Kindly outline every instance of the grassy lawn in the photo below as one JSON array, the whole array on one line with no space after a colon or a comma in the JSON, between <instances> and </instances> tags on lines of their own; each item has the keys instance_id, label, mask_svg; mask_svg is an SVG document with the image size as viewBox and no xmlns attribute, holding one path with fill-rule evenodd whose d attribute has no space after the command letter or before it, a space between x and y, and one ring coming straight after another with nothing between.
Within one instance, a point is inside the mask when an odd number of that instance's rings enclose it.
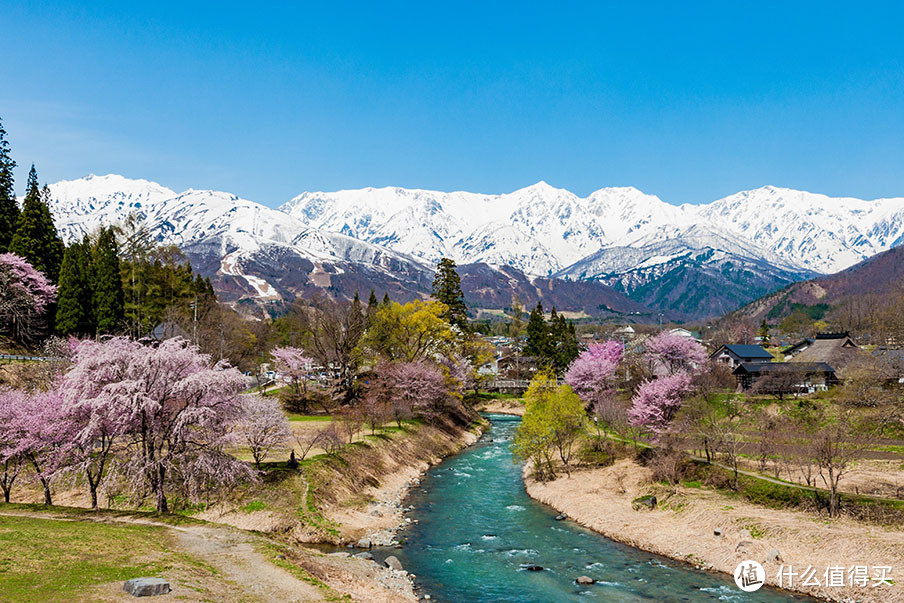
<instances>
[{"instance_id":1,"label":"grassy lawn","mask_svg":"<svg viewBox=\"0 0 904 603\"><path fill-rule=\"evenodd\" d=\"M31 602L93 599L86 587L114 582L121 582L134 577L160 575L171 569L175 560L188 561L184 555L170 550L167 529L155 526L93 523L19 517L0 516L0 600L11 602Z\"/></svg>"},{"instance_id":2,"label":"grassy lawn","mask_svg":"<svg viewBox=\"0 0 904 603\"><path fill-rule=\"evenodd\" d=\"M329 422L333 418L329 415L306 415L294 413L286 413L289 421L296 422L310 422L314 421Z\"/></svg>"}]
</instances>

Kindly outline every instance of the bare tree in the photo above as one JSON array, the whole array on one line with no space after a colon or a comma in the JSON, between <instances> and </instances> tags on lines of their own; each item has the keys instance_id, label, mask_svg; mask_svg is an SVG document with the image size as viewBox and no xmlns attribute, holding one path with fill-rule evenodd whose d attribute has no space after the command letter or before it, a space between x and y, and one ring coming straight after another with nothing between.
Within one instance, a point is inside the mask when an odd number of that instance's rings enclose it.
<instances>
[{"instance_id":1,"label":"bare tree","mask_svg":"<svg viewBox=\"0 0 904 603\"><path fill-rule=\"evenodd\" d=\"M355 349L365 329L365 318L360 305L353 302L336 301L325 298L317 298L307 307L298 309L298 315L306 331L310 333L310 352L322 366L334 372L336 385L336 397L341 404L348 404L355 398L355 378L357 371L357 361Z\"/></svg>"}]
</instances>

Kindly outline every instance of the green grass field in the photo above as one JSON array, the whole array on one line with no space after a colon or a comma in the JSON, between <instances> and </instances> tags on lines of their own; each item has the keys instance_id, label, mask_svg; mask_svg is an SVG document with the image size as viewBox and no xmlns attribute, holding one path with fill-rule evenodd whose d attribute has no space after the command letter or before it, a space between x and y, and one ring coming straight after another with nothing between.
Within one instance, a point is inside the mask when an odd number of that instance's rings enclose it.
<instances>
[{"instance_id":1,"label":"green grass field","mask_svg":"<svg viewBox=\"0 0 904 603\"><path fill-rule=\"evenodd\" d=\"M0 599L9 602L34 602L72 600L92 600L87 587L167 572L176 560L189 561L168 547L169 537L165 528L154 526L119 524L92 523L23 517L0 516Z\"/></svg>"}]
</instances>

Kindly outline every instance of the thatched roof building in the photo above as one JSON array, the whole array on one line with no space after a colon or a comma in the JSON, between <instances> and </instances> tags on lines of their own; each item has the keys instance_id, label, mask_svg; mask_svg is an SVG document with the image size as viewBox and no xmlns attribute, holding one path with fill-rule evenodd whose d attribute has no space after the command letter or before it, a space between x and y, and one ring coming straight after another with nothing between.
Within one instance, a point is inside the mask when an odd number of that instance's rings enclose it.
<instances>
[{"instance_id":1,"label":"thatched roof building","mask_svg":"<svg viewBox=\"0 0 904 603\"><path fill-rule=\"evenodd\" d=\"M841 333L826 333L818 334L807 346L792 357L792 362L811 363L827 363L837 372L842 371L847 367L864 360L867 356L851 338L847 332Z\"/></svg>"}]
</instances>

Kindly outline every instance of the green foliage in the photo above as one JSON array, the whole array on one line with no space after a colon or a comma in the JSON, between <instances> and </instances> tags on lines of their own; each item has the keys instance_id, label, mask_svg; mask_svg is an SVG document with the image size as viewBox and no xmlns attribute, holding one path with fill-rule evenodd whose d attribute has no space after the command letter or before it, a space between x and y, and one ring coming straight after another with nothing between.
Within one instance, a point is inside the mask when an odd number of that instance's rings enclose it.
<instances>
[{"instance_id":1,"label":"green foliage","mask_svg":"<svg viewBox=\"0 0 904 603\"><path fill-rule=\"evenodd\" d=\"M14 170L16 163L10 156L9 144L6 138L6 133L0 119L0 253L5 253L8 249L13 235L17 226L20 213L14 190Z\"/></svg>"},{"instance_id":2,"label":"green foliage","mask_svg":"<svg viewBox=\"0 0 904 603\"><path fill-rule=\"evenodd\" d=\"M579 355L578 341L573 323L567 320L552 307L548 322L544 318L542 303L538 302L537 306L532 310L526 327L527 341L524 351L526 355L537 357L543 365L551 367L559 374L565 371L568 367Z\"/></svg>"},{"instance_id":3,"label":"green foliage","mask_svg":"<svg viewBox=\"0 0 904 603\"><path fill-rule=\"evenodd\" d=\"M94 303L97 334L112 334L120 332L124 317L124 299L120 269L119 252L115 234L112 228L102 228L93 251L94 269Z\"/></svg>"},{"instance_id":4,"label":"green foliage","mask_svg":"<svg viewBox=\"0 0 904 603\"><path fill-rule=\"evenodd\" d=\"M371 320L371 324L360 342L359 351L371 357L383 357L389 360L399 360L409 362L432 357L448 350L457 340L457 336L445 318L447 307L439 302L425 302L416 300L403 305L392 301L379 307Z\"/></svg>"},{"instance_id":5,"label":"green foliage","mask_svg":"<svg viewBox=\"0 0 904 603\"><path fill-rule=\"evenodd\" d=\"M542 478L556 476L552 458L557 455L568 472L573 446L582 432L586 416L583 404L580 399L568 385L558 386L553 373L541 371L532 380L525 395L525 414L515 433L513 449L516 455L523 459L532 461L537 475Z\"/></svg>"},{"instance_id":6,"label":"green foliage","mask_svg":"<svg viewBox=\"0 0 904 603\"><path fill-rule=\"evenodd\" d=\"M551 355L550 333L544 317L542 303L538 302L536 307L531 311L526 328L526 333L527 339L524 351L527 355L543 359L548 359Z\"/></svg>"},{"instance_id":7,"label":"green foliage","mask_svg":"<svg viewBox=\"0 0 904 603\"><path fill-rule=\"evenodd\" d=\"M90 243L86 236L81 243L75 243L66 249L61 267L55 327L57 333L63 336L71 334L82 335L94 335L96 328L94 313L93 286L94 282L94 269L92 260Z\"/></svg>"},{"instance_id":8,"label":"green foliage","mask_svg":"<svg viewBox=\"0 0 904 603\"><path fill-rule=\"evenodd\" d=\"M456 270L456 265L454 261L448 258L442 258L438 264L433 283L433 297L446 306L444 319L464 332L468 332L467 308L461 286L460 278Z\"/></svg>"},{"instance_id":9,"label":"green foliage","mask_svg":"<svg viewBox=\"0 0 904 603\"><path fill-rule=\"evenodd\" d=\"M64 249L64 245L56 230L49 207L50 196L49 189L45 186L43 190L39 189L36 170L33 165L29 174L26 195L17 222L16 230L9 244L9 251L23 257L37 270L45 274L51 282L57 283Z\"/></svg>"}]
</instances>

